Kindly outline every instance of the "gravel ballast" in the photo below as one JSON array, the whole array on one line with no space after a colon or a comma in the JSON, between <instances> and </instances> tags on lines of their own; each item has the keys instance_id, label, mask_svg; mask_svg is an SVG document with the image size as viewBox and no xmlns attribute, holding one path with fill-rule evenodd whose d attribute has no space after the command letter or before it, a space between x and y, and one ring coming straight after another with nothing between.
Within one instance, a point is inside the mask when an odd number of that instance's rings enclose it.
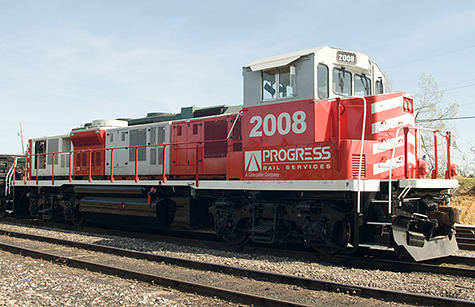
<instances>
[{"instance_id":1,"label":"gravel ballast","mask_svg":"<svg viewBox=\"0 0 475 307\"><path fill-rule=\"evenodd\" d=\"M0 222L0 228L8 230L22 232L28 232L36 234L91 243L101 244L183 258L279 273L344 283L356 285L382 288L397 291L411 292L469 300L475 300L475 280L471 278L452 276L443 276L426 273L416 272L407 273L360 269L334 266L328 263L314 263L300 260L289 257L281 257L232 252L168 243L103 235L79 234L68 231L56 231L30 226L26 227L13 225L8 222ZM164 302L155 302L158 296L153 298L145 292L141 297L134 298L135 306L138 301L153 305L166 306L168 297L163 297ZM197 306L206 306L198 303L193 303L191 299L186 302L172 299L171 306L191 303ZM0 293L0 307L3 300L8 303L8 298L2 298ZM78 282L68 281L68 285L78 284ZM118 293L106 289L103 293ZM465 255L474 256L472 252L464 252ZM17 276L19 281L28 277ZM216 306L217 302L213 301L210 306ZM2 271L5 266L2 260ZM158 291L154 288L149 292ZM5 287L3 279L1 286ZM48 269L41 272L50 272ZM78 306L75 302L72 306ZM92 279L88 279L87 284ZM145 284L149 287L153 286ZM113 279L117 278L107 277Z\"/></svg>"},{"instance_id":2,"label":"gravel ballast","mask_svg":"<svg viewBox=\"0 0 475 307\"><path fill-rule=\"evenodd\" d=\"M59 265L44 261L0 251L0 302L0 306L162 306L166 307L177 306L241 306L214 298L193 294L180 292L172 289L155 286L149 284L88 271Z\"/></svg>"}]
</instances>

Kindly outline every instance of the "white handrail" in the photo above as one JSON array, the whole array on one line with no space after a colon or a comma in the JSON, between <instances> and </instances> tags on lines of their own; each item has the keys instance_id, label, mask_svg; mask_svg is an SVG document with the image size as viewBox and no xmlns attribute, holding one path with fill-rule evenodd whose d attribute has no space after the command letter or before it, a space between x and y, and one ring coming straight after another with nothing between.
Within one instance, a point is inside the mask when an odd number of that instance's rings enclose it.
<instances>
[{"instance_id":1,"label":"white handrail","mask_svg":"<svg viewBox=\"0 0 475 307\"><path fill-rule=\"evenodd\" d=\"M15 157L14 160L13 164L10 169L7 173L5 180L5 196L9 195L10 194L11 186L12 186L14 170L15 170L17 163L17 157Z\"/></svg>"},{"instance_id":2,"label":"white handrail","mask_svg":"<svg viewBox=\"0 0 475 307\"><path fill-rule=\"evenodd\" d=\"M363 114L362 132L361 145L360 155L359 164L358 178L357 207L357 213L361 213L361 178L362 164L363 152L365 136L366 113L366 108L367 102L365 98L366 97L359 96L355 98L362 98L364 103Z\"/></svg>"},{"instance_id":3,"label":"white handrail","mask_svg":"<svg viewBox=\"0 0 475 307\"><path fill-rule=\"evenodd\" d=\"M241 115L242 110L240 110L237 115L235 119L234 118L234 122L227 136L226 140L230 138L232 132L238 120Z\"/></svg>"}]
</instances>

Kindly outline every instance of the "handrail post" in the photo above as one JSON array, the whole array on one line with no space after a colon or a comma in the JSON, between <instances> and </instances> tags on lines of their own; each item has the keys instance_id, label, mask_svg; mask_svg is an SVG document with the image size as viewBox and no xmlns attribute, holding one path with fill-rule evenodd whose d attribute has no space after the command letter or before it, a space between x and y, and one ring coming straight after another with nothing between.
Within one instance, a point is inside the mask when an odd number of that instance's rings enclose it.
<instances>
[{"instance_id":1,"label":"handrail post","mask_svg":"<svg viewBox=\"0 0 475 307\"><path fill-rule=\"evenodd\" d=\"M435 171L432 175L431 178L433 179L437 179L438 177L438 170L439 172L438 165L438 152L437 135L437 130L433 132L434 138L434 152L435 156L434 159L435 167Z\"/></svg>"},{"instance_id":2,"label":"handrail post","mask_svg":"<svg viewBox=\"0 0 475 307\"><path fill-rule=\"evenodd\" d=\"M112 148L111 151L111 160L110 165L111 163L110 168L111 168L110 173L110 180L112 184L114 182L113 169L113 161L114 163L113 159L114 155L113 156L114 150L114 148Z\"/></svg>"},{"instance_id":3,"label":"handrail post","mask_svg":"<svg viewBox=\"0 0 475 307\"><path fill-rule=\"evenodd\" d=\"M39 183L39 178L38 180L39 174L39 154L37 154L36 159L36 185L40 184Z\"/></svg>"},{"instance_id":4,"label":"handrail post","mask_svg":"<svg viewBox=\"0 0 475 307\"><path fill-rule=\"evenodd\" d=\"M447 151L447 158L446 175L446 179L451 179L451 163L450 150L451 134L448 130L446 133Z\"/></svg>"},{"instance_id":5,"label":"handrail post","mask_svg":"<svg viewBox=\"0 0 475 307\"><path fill-rule=\"evenodd\" d=\"M12 184L15 185L16 179L16 169L17 161L17 157L14 157L13 168L12 167L13 172L12 177Z\"/></svg>"},{"instance_id":6,"label":"handrail post","mask_svg":"<svg viewBox=\"0 0 475 307\"><path fill-rule=\"evenodd\" d=\"M135 182L137 183L139 181L138 172L138 146L135 146Z\"/></svg>"},{"instance_id":7,"label":"handrail post","mask_svg":"<svg viewBox=\"0 0 475 307\"><path fill-rule=\"evenodd\" d=\"M162 182L165 183L167 179L166 176L166 149L167 145L165 145L167 144L163 145L163 163L162 161L163 166L162 177Z\"/></svg>"},{"instance_id":8,"label":"handrail post","mask_svg":"<svg viewBox=\"0 0 475 307\"><path fill-rule=\"evenodd\" d=\"M28 174L28 169L27 171L28 167L27 164L30 163L30 159L25 154L24 170L24 183L26 186Z\"/></svg>"},{"instance_id":9,"label":"handrail post","mask_svg":"<svg viewBox=\"0 0 475 307\"><path fill-rule=\"evenodd\" d=\"M72 167L73 169L72 160L72 156L73 152L71 150L69 153L69 182L72 182Z\"/></svg>"},{"instance_id":10,"label":"handrail post","mask_svg":"<svg viewBox=\"0 0 475 307\"><path fill-rule=\"evenodd\" d=\"M199 154L199 144L197 141L196 146L196 172L195 176L196 186L197 188L199 185Z\"/></svg>"},{"instance_id":11,"label":"handrail post","mask_svg":"<svg viewBox=\"0 0 475 307\"><path fill-rule=\"evenodd\" d=\"M52 156L52 185L54 185L54 179L55 163L55 154L53 151Z\"/></svg>"},{"instance_id":12,"label":"handrail post","mask_svg":"<svg viewBox=\"0 0 475 307\"><path fill-rule=\"evenodd\" d=\"M89 176L89 182L92 182L92 150L89 150L89 166L88 170Z\"/></svg>"},{"instance_id":13,"label":"handrail post","mask_svg":"<svg viewBox=\"0 0 475 307\"><path fill-rule=\"evenodd\" d=\"M409 129L410 128L406 127L404 129L404 156L405 166L404 170L405 174L405 178L408 179L409 171L408 166L409 168L408 161L408 153L409 155L408 140Z\"/></svg>"}]
</instances>

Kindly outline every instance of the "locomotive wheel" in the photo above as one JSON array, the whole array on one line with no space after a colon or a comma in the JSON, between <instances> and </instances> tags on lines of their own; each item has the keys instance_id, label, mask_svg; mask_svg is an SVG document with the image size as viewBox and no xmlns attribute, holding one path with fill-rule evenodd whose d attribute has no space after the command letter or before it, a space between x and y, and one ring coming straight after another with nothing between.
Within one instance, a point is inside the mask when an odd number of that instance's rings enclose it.
<instances>
[{"instance_id":1,"label":"locomotive wheel","mask_svg":"<svg viewBox=\"0 0 475 307\"><path fill-rule=\"evenodd\" d=\"M244 231L242 232L238 232L235 236L231 237L223 237L224 241L232 245L239 245L245 243L249 238L249 236L246 231L245 233Z\"/></svg>"},{"instance_id":2,"label":"locomotive wheel","mask_svg":"<svg viewBox=\"0 0 475 307\"><path fill-rule=\"evenodd\" d=\"M345 220L341 221L335 223L332 240L331 242L331 246L313 245L312 244L312 248L319 253L322 254L328 255L337 253L341 249L346 247L349 242L351 235L351 229L349 221Z\"/></svg>"},{"instance_id":3,"label":"locomotive wheel","mask_svg":"<svg viewBox=\"0 0 475 307\"><path fill-rule=\"evenodd\" d=\"M47 219L43 218L43 216L44 204L38 204L38 199L31 200L30 198L30 202L31 202L29 210L30 210L30 216L40 222L43 222Z\"/></svg>"},{"instance_id":4,"label":"locomotive wheel","mask_svg":"<svg viewBox=\"0 0 475 307\"><path fill-rule=\"evenodd\" d=\"M47 219L43 218L43 214L42 213L39 213L39 217L38 215L37 219L40 223L41 221L41 223L47 221L45 220ZM39 207L39 211L41 212L44 208L44 205L40 205Z\"/></svg>"},{"instance_id":5,"label":"locomotive wheel","mask_svg":"<svg viewBox=\"0 0 475 307\"><path fill-rule=\"evenodd\" d=\"M227 236L222 238L229 244L234 245L238 245L246 243L249 239L250 237L248 231L248 221L244 220L240 220L237 226L233 232L232 231L232 236Z\"/></svg>"},{"instance_id":6,"label":"locomotive wheel","mask_svg":"<svg viewBox=\"0 0 475 307\"><path fill-rule=\"evenodd\" d=\"M86 222L86 220L83 214L78 211L76 211L74 217L71 221L73 225L79 227L79 226L83 226Z\"/></svg>"}]
</instances>

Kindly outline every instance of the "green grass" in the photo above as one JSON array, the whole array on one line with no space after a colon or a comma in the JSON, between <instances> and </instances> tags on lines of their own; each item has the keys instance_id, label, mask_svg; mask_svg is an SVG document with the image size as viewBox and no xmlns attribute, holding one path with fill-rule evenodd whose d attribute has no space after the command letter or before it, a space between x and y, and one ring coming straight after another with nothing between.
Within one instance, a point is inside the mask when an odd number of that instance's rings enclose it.
<instances>
[{"instance_id":1,"label":"green grass","mask_svg":"<svg viewBox=\"0 0 475 307\"><path fill-rule=\"evenodd\" d=\"M457 193L464 194L469 192L474 188L475 184L475 178L467 177L458 177L456 178L459 182L459 186L460 185L459 189L457 192Z\"/></svg>"}]
</instances>

